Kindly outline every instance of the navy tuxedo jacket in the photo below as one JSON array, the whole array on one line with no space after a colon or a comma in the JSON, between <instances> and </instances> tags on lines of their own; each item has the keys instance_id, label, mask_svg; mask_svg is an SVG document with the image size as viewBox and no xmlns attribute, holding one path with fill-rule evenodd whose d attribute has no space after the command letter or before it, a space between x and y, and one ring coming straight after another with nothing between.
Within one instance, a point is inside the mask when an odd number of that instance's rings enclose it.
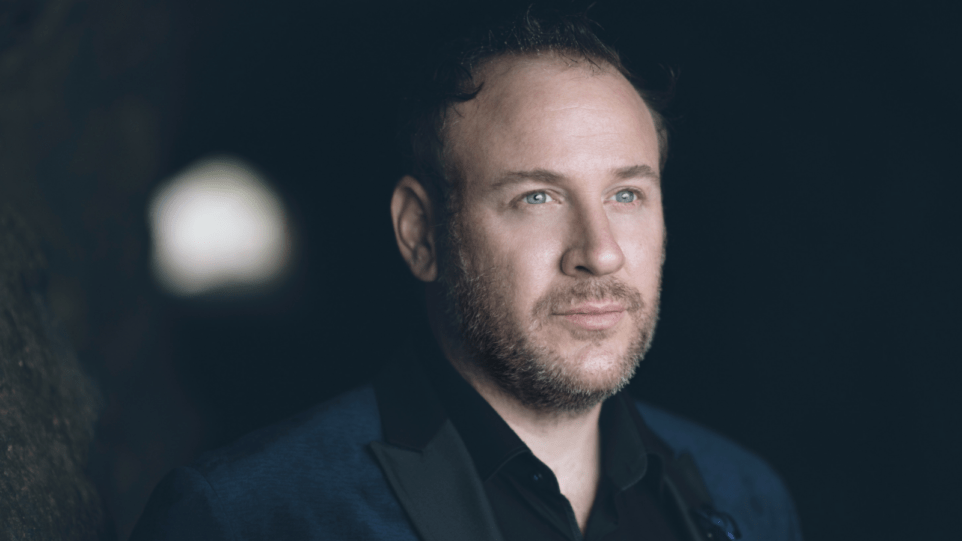
<instances>
[{"instance_id":1,"label":"navy tuxedo jacket","mask_svg":"<svg viewBox=\"0 0 962 541\"><path fill-rule=\"evenodd\" d=\"M286 539L444 541L501 540L501 535L468 452L452 424L445 418L425 418L432 409L421 406L435 399L416 363L394 362L375 384L360 387L284 422L253 433L231 445L204 456L196 464L171 471L156 488L130 540L282 540ZM776 474L763 461L732 442L697 425L640 402L636 405L647 427L661 440L647 445L667 444L668 461L686 462L691 482L673 489L686 526L682 536L692 541L714 541L692 523L682 492L694 490L704 500L733 517L745 541L801 541L801 536L791 498Z\"/></svg>"}]
</instances>

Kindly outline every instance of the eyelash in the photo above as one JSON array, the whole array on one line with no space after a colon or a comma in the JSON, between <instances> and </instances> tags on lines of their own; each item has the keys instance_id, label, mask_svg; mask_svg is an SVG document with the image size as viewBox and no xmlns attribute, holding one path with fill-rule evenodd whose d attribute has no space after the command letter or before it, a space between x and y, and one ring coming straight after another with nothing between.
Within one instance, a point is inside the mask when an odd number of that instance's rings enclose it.
<instances>
[{"instance_id":1,"label":"eyelash","mask_svg":"<svg viewBox=\"0 0 962 541\"><path fill-rule=\"evenodd\" d=\"M630 188L622 188L615 192L610 199L616 198L618 194L622 192L629 192L633 194L635 198L634 200L626 203L626 204L630 204L643 202L645 198L644 194L641 190Z\"/></svg>"},{"instance_id":2,"label":"eyelash","mask_svg":"<svg viewBox=\"0 0 962 541\"><path fill-rule=\"evenodd\" d=\"M540 191L535 191L529 192L521 196L521 202L527 202L528 198L535 195L540 194L544 194L546 200L541 203L528 203L532 205L542 204L550 202L547 199L555 200L548 192L543 190L538 190Z\"/></svg>"},{"instance_id":3,"label":"eyelash","mask_svg":"<svg viewBox=\"0 0 962 541\"><path fill-rule=\"evenodd\" d=\"M632 188L622 188L615 192L608 200L613 200L620 192L629 192L635 195L635 199L624 204L632 204L642 202L645 200L644 193L640 190ZM545 190L537 190L523 194L519 199L519 203L526 202L528 197L537 194L545 194L546 197L551 198L551 200L556 200ZM539 204L535 203L529 203L528 206L538 206L538 205L550 202L551 201L546 201Z\"/></svg>"}]
</instances>

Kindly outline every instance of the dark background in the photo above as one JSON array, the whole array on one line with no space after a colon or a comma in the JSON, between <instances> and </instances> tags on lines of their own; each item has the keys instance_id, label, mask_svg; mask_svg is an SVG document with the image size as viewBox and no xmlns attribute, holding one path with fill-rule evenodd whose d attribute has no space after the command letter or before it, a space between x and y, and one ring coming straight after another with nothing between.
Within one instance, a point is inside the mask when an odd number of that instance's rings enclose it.
<instances>
[{"instance_id":1,"label":"dark background","mask_svg":"<svg viewBox=\"0 0 962 541\"><path fill-rule=\"evenodd\" d=\"M9 1L0 13L0 202L16 207L44 237L51 266L50 297L88 371L98 379L106 403L90 468L125 539L158 478L201 453L369 379L418 316L419 290L397 256L388 216L389 191L401 173L392 141L397 89L406 64L467 22L498 8L487 2L266 2L215 0ZM668 115L674 131L664 185L669 240L661 320L655 344L630 389L637 396L723 432L771 461L793 492L808 540L952 538L960 504L958 361L959 246L960 38L962 19L948 2L678 2L600 1L591 12L636 69L660 81L655 65L672 66L680 75ZM196 159L218 153L236 154L268 174L287 205L297 237L295 269L278 290L257 296L179 300L161 293L150 277L146 206L152 189Z\"/></svg>"}]
</instances>

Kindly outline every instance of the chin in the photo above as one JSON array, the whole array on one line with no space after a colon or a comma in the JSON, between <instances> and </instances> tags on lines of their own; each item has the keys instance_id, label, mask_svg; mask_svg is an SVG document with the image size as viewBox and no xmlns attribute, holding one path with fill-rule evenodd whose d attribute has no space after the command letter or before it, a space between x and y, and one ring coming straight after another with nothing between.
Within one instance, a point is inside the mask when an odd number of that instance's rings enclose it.
<instances>
[{"instance_id":1,"label":"chin","mask_svg":"<svg viewBox=\"0 0 962 541\"><path fill-rule=\"evenodd\" d=\"M627 351L617 351L609 347L599 347L591 344L572 356L556 355L555 359L563 359L562 377L567 380L572 388L579 388L589 392L615 393L625 386L634 374L638 365L638 360Z\"/></svg>"},{"instance_id":2,"label":"chin","mask_svg":"<svg viewBox=\"0 0 962 541\"><path fill-rule=\"evenodd\" d=\"M641 356L596 344L582 347L574 352L530 344L526 351L513 350L512 355L495 359L489 358L486 364L487 372L505 390L514 396L524 405L532 409L546 412L576 414L586 412L621 390L629 382L637 367Z\"/></svg>"}]
</instances>

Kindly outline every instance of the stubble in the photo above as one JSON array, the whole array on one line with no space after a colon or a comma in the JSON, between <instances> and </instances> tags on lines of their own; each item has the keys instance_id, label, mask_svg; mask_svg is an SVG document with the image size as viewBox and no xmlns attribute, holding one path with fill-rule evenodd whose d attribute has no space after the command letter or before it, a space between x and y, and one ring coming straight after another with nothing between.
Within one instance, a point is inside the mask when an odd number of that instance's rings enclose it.
<instances>
[{"instance_id":1,"label":"stubble","mask_svg":"<svg viewBox=\"0 0 962 541\"><path fill-rule=\"evenodd\" d=\"M651 343L658 318L658 295L646 302L638 290L612 277L589 277L549 291L539 298L523 322L514 317L501 269L491 266L480 272L472 267L470 255L474 247L470 236L465 233L455 213L444 229L439 248L442 255L440 282L446 296L448 316L458 330L470 362L484 375L526 407L540 411L575 414L586 411L623 389L630 381ZM538 332L552 315L585 301L618 301L624 306L633 326L633 338L621 356L613 360L603 374L588 377L577 360L568 358L538 337ZM613 334L614 330L567 330L575 341L602 346Z\"/></svg>"}]
</instances>

